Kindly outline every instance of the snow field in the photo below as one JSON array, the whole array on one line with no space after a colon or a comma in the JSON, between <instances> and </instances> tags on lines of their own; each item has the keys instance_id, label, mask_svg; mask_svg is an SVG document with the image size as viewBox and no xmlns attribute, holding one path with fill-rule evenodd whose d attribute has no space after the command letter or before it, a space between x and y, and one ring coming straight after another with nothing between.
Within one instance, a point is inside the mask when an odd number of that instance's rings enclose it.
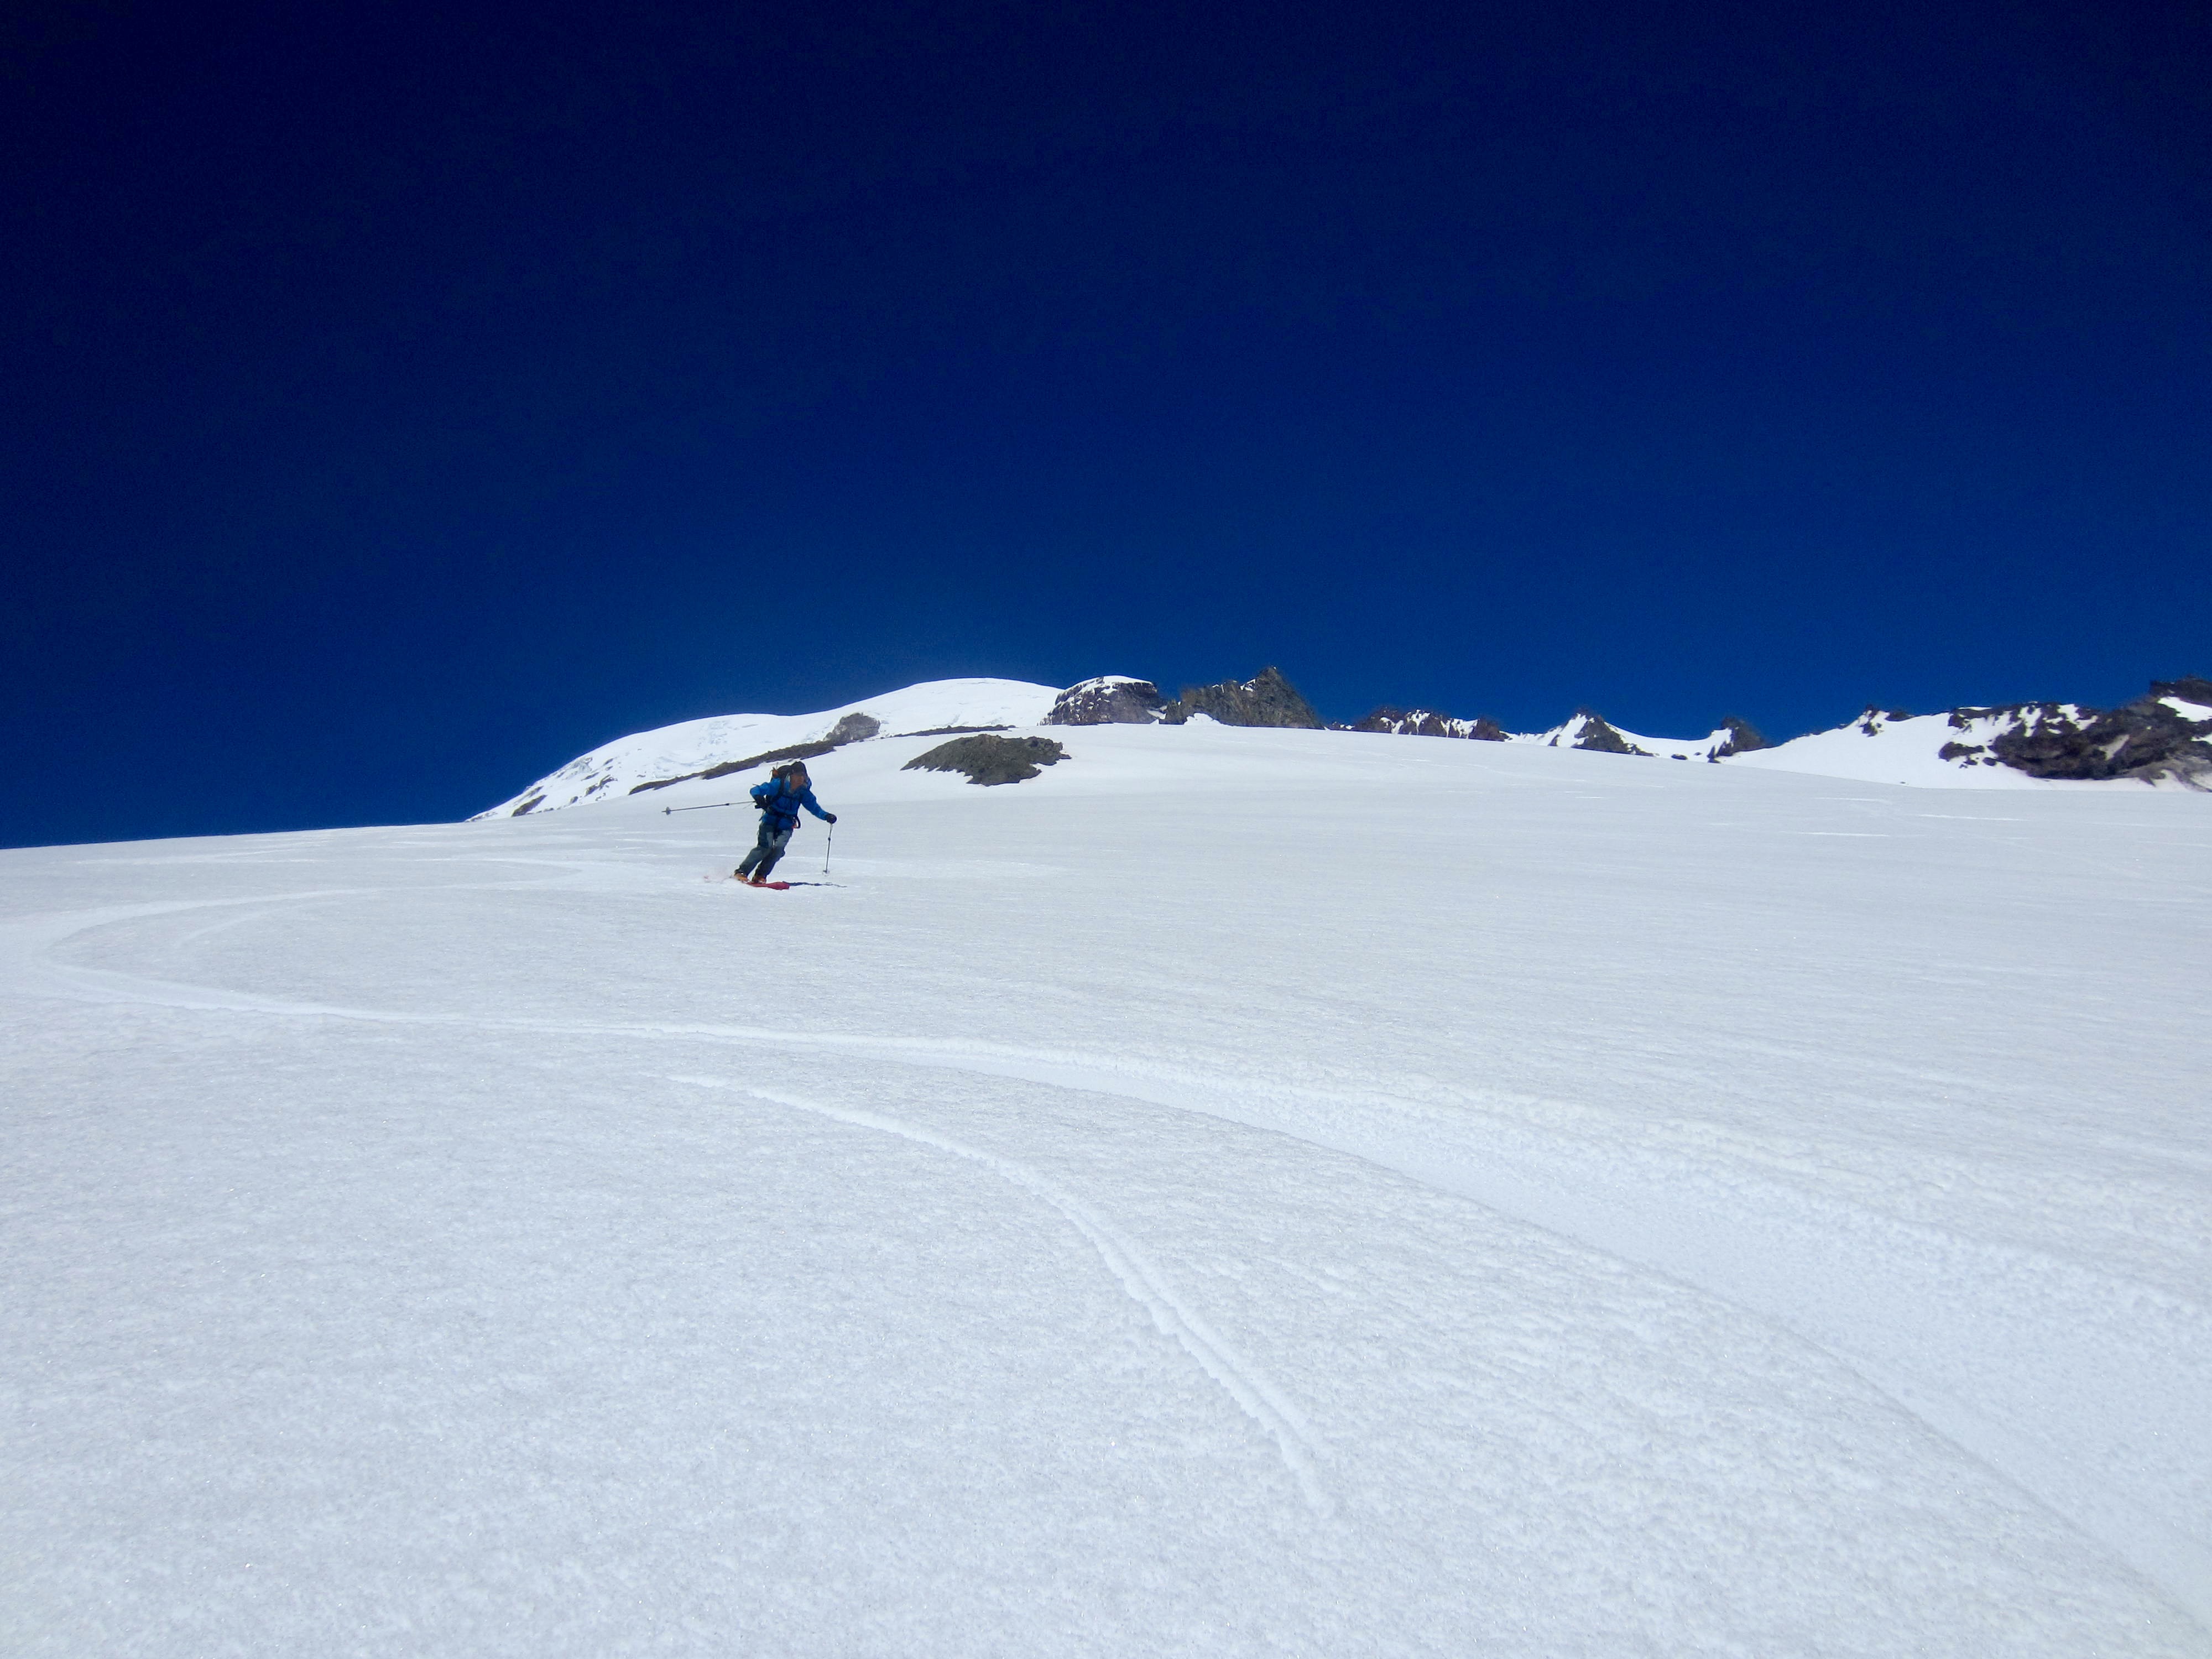
<instances>
[{"instance_id":1,"label":"snow field","mask_svg":"<svg viewBox=\"0 0 2212 1659\"><path fill-rule=\"evenodd\" d=\"M533 811L624 800L635 785L683 775L758 754L824 740L843 716L865 714L880 723L885 737L945 726L999 727L1034 725L1050 711L1058 690L1029 683L987 678L929 682L821 713L785 716L750 714L710 717L628 735L578 757L478 817L509 817L526 802ZM743 783L757 782L764 773L744 778Z\"/></svg>"},{"instance_id":2,"label":"snow field","mask_svg":"<svg viewBox=\"0 0 2212 1659\"><path fill-rule=\"evenodd\" d=\"M2212 889L2212 819L2197 797L2042 791L1990 799L1560 750L1193 726L1054 730L1071 758L1006 789L896 769L932 740L865 744L811 763L839 831L829 884L769 896L713 883L750 841L750 815L659 810L722 797L710 782L539 820L0 854L5 1242L0 1645L28 1653L810 1653L2207 1654L2212 1182L2194 981ZM820 882L821 827L809 820L779 875Z\"/></svg>"}]
</instances>

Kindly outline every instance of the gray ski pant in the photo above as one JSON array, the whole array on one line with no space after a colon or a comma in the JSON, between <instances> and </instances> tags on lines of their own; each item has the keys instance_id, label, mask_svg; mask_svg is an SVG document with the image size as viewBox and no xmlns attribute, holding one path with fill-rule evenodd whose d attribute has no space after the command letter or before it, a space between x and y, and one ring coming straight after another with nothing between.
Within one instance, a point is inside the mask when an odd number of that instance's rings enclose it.
<instances>
[{"instance_id":1,"label":"gray ski pant","mask_svg":"<svg viewBox=\"0 0 2212 1659\"><path fill-rule=\"evenodd\" d=\"M756 846L746 854L737 872L740 878L753 878L766 879L784 853L797 826L795 820L787 822L779 830L775 818L763 815Z\"/></svg>"}]
</instances>

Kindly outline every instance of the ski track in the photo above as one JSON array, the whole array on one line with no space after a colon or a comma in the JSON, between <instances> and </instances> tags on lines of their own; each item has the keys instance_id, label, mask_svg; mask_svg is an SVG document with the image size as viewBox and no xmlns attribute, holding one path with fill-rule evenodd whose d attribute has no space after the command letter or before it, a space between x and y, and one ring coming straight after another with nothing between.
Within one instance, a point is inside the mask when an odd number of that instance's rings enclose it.
<instances>
[{"instance_id":1,"label":"ski track","mask_svg":"<svg viewBox=\"0 0 2212 1659\"><path fill-rule=\"evenodd\" d=\"M1694 1166L1650 1170L1641 1185L1623 1186L1620 1147L1602 1164L1567 1136L1379 1096L1251 1083L1121 1058L927 1038L787 1031L700 1023L592 1024L378 1010L295 1001L51 962L45 952L68 938L100 927L198 908L281 905L408 890L374 887L140 904L25 918L0 925L0 988L22 994L222 1012L620 1038L664 1038L838 1053L1020 1080L1197 1112L1352 1155L1675 1279L1761 1316L1830 1353L1913 1416L2140 1572L2212 1632L2212 1549L2147 1503L2083 1468L2061 1445L1923 1376L1917 1352L1877 1352L1884 1329L1919 1319L1929 1338L1956 1338L1948 1319L1980 1313L1948 1285L1960 1249L2024 1256L1793 1194L1804 1215L1747 1212L1744 1187L1722 1187L1705 1205L1682 1202L1676 1182L1711 1185ZM1188 1310L1155 1266L1103 1217L1026 1166L900 1121L750 1088L759 1098L903 1138L980 1164L1054 1207L1090 1242L1128 1292L1276 1442L1307 1503L1325 1516L1331 1503L1314 1467L1322 1443L1293 1406ZM2203 1439L2203 1371L2190 1368L2148 1383L2131 1363L2136 1388L2169 1400L2170 1446ZM2075 1275L2087 1305L2100 1293L2155 1298L2147 1288L2039 1258L2045 1268ZM2051 1326L2041 1320L2001 1346L2027 1364L2047 1359ZM1887 1249L1932 1256L1920 1272L1869 1281L1896 1261L1858 1247L1877 1230ZM452 885L477 889L568 885L589 866L578 860L565 877ZM1446 1130L1491 1132L1493 1143L1440 1158ZM2091 1339L2077 1366L2091 1386L2114 1369ZM2173 1302L2170 1314L2193 1327L2204 1323L2204 1309ZM1934 1250L1911 1250L1915 1232Z\"/></svg>"},{"instance_id":2,"label":"ski track","mask_svg":"<svg viewBox=\"0 0 2212 1659\"><path fill-rule=\"evenodd\" d=\"M1160 1332L1175 1339L1237 1405L1273 1437L1309 1508L1325 1519L1334 1509L1315 1467L1326 1450L1304 1416L1257 1366L1237 1353L1177 1292L1166 1275L1138 1245L1103 1215L1030 1166L903 1121L870 1112L832 1106L779 1091L743 1085L743 1092L776 1104L890 1134L979 1164L1000 1178L1043 1200L1072 1224L1093 1248L1133 1300L1147 1310ZM714 1088L738 1086L715 1078L678 1076L671 1081Z\"/></svg>"}]
</instances>

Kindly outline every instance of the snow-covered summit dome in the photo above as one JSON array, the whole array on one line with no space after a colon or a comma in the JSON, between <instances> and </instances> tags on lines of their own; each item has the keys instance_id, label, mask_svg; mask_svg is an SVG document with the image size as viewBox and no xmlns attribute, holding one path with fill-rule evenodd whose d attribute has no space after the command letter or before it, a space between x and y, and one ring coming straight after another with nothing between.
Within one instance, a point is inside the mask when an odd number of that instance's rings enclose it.
<instances>
[{"instance_id":1,"label":"snow-covered summit dome","mask_svg":"<svg viewBox=\"0 0 2212 1659\"><path fill-rule=\"evenodd\" d=\"M1039 725L1060 694L1059 688L998 678L966 678L922 683L817 713L796 714L736 714L683 722L621 738L572 761L477 817L507 817L621 798L646 787L724 769L735 771L786 750L822 745L813 752L858 738L951 730L1024 727Z\"/></svg>"}]
</instances>

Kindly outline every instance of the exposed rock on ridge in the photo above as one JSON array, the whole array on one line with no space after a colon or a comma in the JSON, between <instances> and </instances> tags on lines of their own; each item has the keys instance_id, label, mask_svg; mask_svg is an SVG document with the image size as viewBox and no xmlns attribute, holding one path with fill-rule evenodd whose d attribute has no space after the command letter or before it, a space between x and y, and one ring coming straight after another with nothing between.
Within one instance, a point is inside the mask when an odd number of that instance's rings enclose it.
<instances>
[{"instance_id":1,"label":"exposed rock on ridge","mask_svg":"<svg viewBox=\"0 0 2212 1659\"><path fill-rule=\"evenodd\" d=\"M1940 757L1963 764L2005 764L2036 778L2076 781L2131 778L2154 783L2168 780L2202 788L2212 784L2212 683L2197 676L2153 684L2147 695L2112 711L2049 702L1952 711L1948 723L1970 740L1946 743Z\"/></svg>"},{"instance_id":2,"label":"exposed rock on ridge","mask_svg":"<svg viewBox=\"0 0 2212 1659\"><path fill-rule=\"evenodd\" d=\"M811 759L833 751L839 744L827 740L789 746L725 763L692 773L664 779L649 780L633 786L628 793L632 795L666 788L685 781L714 780L763 766ZM530 802L517 809L516 817L529 810Z\"/></svg>"},{"instance_id":3,"label":"exposed rock on ridge","mask_svg":"<svg viewBox=\"0 0 2212 1659\"><path fill-rule=\"evenodd\" d=\"M1726 739L1712 751L1711 757L1715 762L1734 755L1754 751L1769 747L1767 740L1750 724L1737 717L1732 715L1724 717L1719 729L1728 734Z\"/></svg>"},{"instance_id":4,"label":"exposed rock on ridge","mask_svg":"<svg viewBox=\"0 0 2212 1659\"><path fill-rule=\"evenodd\" d=\"M1048 725L1079 726L1157 723L1164 718L1166 703L1153 682L1116 676L1106 676L1086 680L1061 692L1042 723Z\"/></svg>"},{"instance_id":5,"label":"exposed rock on ridge","mask_svg":"<svg viewBox=\"0 0 2212 1659\"><path fill-rule=\"evenodd\" d=\"M1425 708L1405 709L1385 704L1345 729L1355 732L1465 738L1481 741L1538 743L1547 746L1646 757L1662 752L1674 758L1716 760L1768 746L1761 735L1747 722L1730 715L1708 738L1699 740L1636 739L1586 708L1552 731L1532 734L1514 734L1489 718L1462 719Z\"/></svg>"},{"instance_id":6,"label":"exposed rock on ridge","mask_svg":"<svg viewBox=\"0 0 2212 1659\"><path fill-rule=\"evenodd\" d=\"M1039 775L1039 768L1054 764L1066 757L1064 746L1054 739L1030 737L1010 738L984 734L962 738L936 747L907 763L902 770L952 771L964 774L973 784L990 786L1018 782Z\"/></svg>"},{"instance_id":7,"label":"exposed rock on ridge","mask_svg":"<svg viewBox=\"0 0 2212 1659\"><path fill-rule=\"evenodd\" d=\"M1392 705L1382 705L1346 729L1360 732L1454 738L1491 742L1505 742L1510 735L1496 722L1485 716L1465 720L1425 708L1402 709Z\"/></svg>"},{"instance_id":8,"label":"exposed rock on ridge","mask_svg":"<svg viewBox=\"0 0 2212 1659\"><path fill-rule=\"evenodd\" d=\"M1223 725L1253 727L1277 727L1326 730L1326 723L1276 667L1270 665L1248 682L1226 681L1210 686L1184 687L1176 701L1165 706L1161 717L1168 723L1179 724L1200 713Z\"/></svg>"},{"instance_id":9,"label":"exposed rock on ridge","mask_svg":"<svg viewBox=\"0 0 2212 1659\"><path fill-rule=\"evenodd\" d=\"M1582 708L1551 738L1549 747L1563 746L1587 751L1650 757L1651 751L1631 742L1591 709Z\"/></svg>"},{"instance_id":10,"label":"exposed rock on ridge","mask_svg":"<svg viewBox=\"0 0 2212 1659\"><path fill-rule=\"evenodd\" d=\"M674 777L646 781L632 787L628 793L633 795L693 781L710 781L762 766L814 758L829 753L848 743L873 738L881 731L881 722L865 713L850 713L841 718L822 740L772 750ZM514 816L523 816L538 803L527 801L517 808Z\"/></svg>"},{"instance_id":11,"label":"exposed rock on ridge","mask_svg":"<svg viewBox=\"0 0 2212 1659\"><path fill-rule=\"evenodd\" d=\"M539 814L620 799L644 784L657 785L664 794L675 781L684 781L684 790L720 787L737 772L823 752L817 744L836 749L898 733L960 735L980 730L1033 727L1061 693L1059 687L986 678L924 682L811 714L737 713L708 716L626 733L581 754L477 817L482 819Z\"/></svg>"}]
</instances>

